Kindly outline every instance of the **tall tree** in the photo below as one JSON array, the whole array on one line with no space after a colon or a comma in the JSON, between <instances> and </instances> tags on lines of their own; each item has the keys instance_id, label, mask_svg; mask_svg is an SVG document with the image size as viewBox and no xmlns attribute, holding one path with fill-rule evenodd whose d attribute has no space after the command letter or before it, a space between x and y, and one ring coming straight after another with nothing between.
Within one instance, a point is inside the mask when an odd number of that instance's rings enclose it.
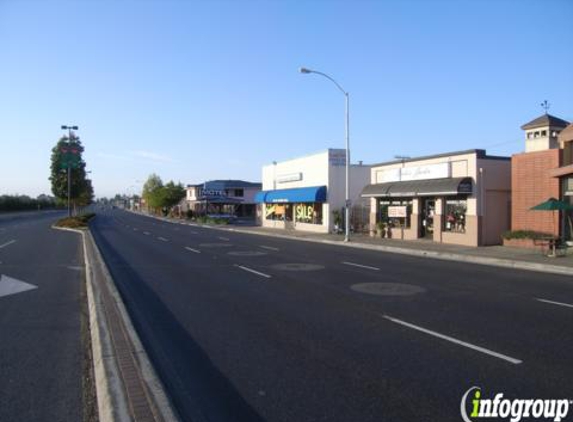
<instances>
[{"instance_id":1,"label":"tall tree","mask_svg":"<svg viewBox=\"0 0 573 422\"><path fill-rule=\"evenodd\" d=\"M52 192L57 199L63 203L67 202L68 196L68 167L70 168L71 178L70 200L74 206L79 205L88 205L93 200L93 188L90 181L86 179L85 162L82 157L84 149L78 136L71 132L71 139L66 136L61 137L56 146L52 149L51 162L51 174L49 178L51 182Z\"/></svg>"},{"instance_id":2,"label":"tall tree","mask_svg":"<svg viewBox=\"0 0 573 422\"><path fill-rule=\"evenodd\" d=\"M145 201L148 208L154 212L156 212L163 207L163 202L162 198L163 194L163 183L160 177L155 174L151 174L143 186L142 196Z\"/></svg>"},{"instance_id":3,"label":"tall tree","mask_svg":"<svg viewBox=\"0 0 573 422\"><path fill-rule=\"evenodd\" d=\"M163 203L163 207L171 208L178 204L186 195L185 189L181 183L175 184L172 180L164 186Z\"/></svg>"}]
</instances>

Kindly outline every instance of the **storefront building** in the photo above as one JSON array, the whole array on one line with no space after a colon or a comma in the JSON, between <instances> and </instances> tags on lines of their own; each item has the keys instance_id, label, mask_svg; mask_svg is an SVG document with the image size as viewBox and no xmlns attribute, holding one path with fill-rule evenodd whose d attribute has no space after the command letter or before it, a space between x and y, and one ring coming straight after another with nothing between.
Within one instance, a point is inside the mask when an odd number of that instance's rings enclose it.
<instances>
[{"instance_id":1,"label":"storefront building","mask_svg":"<svg viewBox=\"0 0 573 422\"><path fill-rule=\"evenodd\" d=\"M556 223L556 219L552 212L542 212L530 209L550 198L562 199L567 197L570 169L567 164L573 164L572 157L571 142L568 138L573 138L571 129L565 130L569 122L546 113L545 114L521 126L525 136L525 152L512 155L512 230L524 230L536 232L544 235L557 237L568 228L562 224ZM559 221L563 221L563 212Z\"/></svg>"},{"instance_id":2,"label":"storefront building","mask_svg":"<svg viewBox=\"0 0 573 422\"><path fill-rule=\"evenodd\" d=\"M372 236L377 235L401 239L426 239L437 242L473 246L501 244L501 234L510 228L511 166L509 157L487 156L485 150L476 149L437 155L407 159L373 165L371 171L371 183L362 191L362 197L370 199L370 232Z\"/></svg>"},{"instance_id":3,"label":"storefront building","mask_svg":"<svg viewBox=\"0 0 573 422\"><path fill-rule=\"evenodd\" d=\"M214 180L198 184L187 186L183 211L191 210L195 215L223 215L241 217L256 217L256 212L255 195L261 190L262 184L240 180Z\"/></svg>"},{"instance_id":4,"label":"storefront building","mask_svg":"<svg viewBox=\"0 0 573 422\"><path fill-rule=\"evenodd\" d=\"M259 205L258 218L262 227L266 227L328 233L332 231L344 221L345 191L345 174L346 154L344 149L329 149L322 152L290 160L265 165L262 170L263 190L254 198ZM354 202L360 199L360 193L370 178L370 167L365 165L350 165L350 200Z\"/></svg>"},{"instance_id":5,"label":"storefront building","mask_svg":"<svg viewBox=\"0 0 573 422\"><path fill-rule=\"evenodd\" d=\"M558 136L560 148L562 151L562 164L559 168L551 170L550 175L559 180L560 196L561 200L573 207L573 124L569 124ZM567 241L569 246L573 246L573 209L568 211L563 211L560 220L560 231L561 237Z\"/></svg>"}]
</instances>

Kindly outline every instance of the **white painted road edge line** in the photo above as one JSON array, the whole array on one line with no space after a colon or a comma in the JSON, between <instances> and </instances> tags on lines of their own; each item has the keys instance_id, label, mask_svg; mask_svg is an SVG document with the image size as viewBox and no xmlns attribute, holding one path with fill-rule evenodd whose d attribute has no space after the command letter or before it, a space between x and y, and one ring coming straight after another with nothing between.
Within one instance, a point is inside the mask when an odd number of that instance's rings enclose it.
<instances>
[{"instance_id":1,"label":"white painted road edge line","mask_svg":"<svg viewBox=\"0 0 573 422\"><path fill-rule=\"evenodd\" d=\"M198 254L202 252L201 251L196 249L194 249L190 247L185 247L186 250L193 252Z\"/></svg>"},{"instance_id":2,"label":"white painted road edge line","mask_svg":"<svg viewBox=\"0 0 573 422\"><path fill-rule=\"evenodd\" d=\"M16 242L16 240L11 240L7 242L1 245L0 244L0 249L1 249L12 244Z\"/></svg>"},{"instance_id":3,"label":"white painted road edge line","mask_svg":"<svg viewBox=\"0 0 573 422\"><path fill-rule=\"evenodd\" d=\"M159 237L156 239L166 242L170 241L167 239L162 237Z\"/></svg>"},{"instance_id":4,"label":"white painted road edge line","mask_svg":"<svg viewBox=\"0 0 573 422\"><path fill-rule=\"evenodd\" d=\"M266 246L264 245L260 245L260 249L261 248L274 251L280 251L280 249L275 247Z\"/></svg>"},{"instance_id":5,"label":"white painted road edge line","mask_svg":"<svg viewBox=\"0 0 573 422\"><path fill-rule=\"evenodd\" d=\"M521 364L524 361L517 359L513 358L473 344L462 341L446 335L441 334L413 324L385 315L382 317L393 322L436 337L453 343L470 349L475 350L488 355L504 360L511 363L515 365Z\"/></svg>"},{"instance_id":6,"label":"white painted road edge line","mask_svg":"<svg viewBox=\"0 0 573 422\"><path fill-rule=\"evenodd\" d=\"M379 268L365 265L349 262L344 261L340 263L347 265L361 268L373 270L378 271L381 269Z\"/></svg>"},{"instance_id":7,"label":"white painted road edge line","mask_svg":"<svg viewBox=\"0 0 573 422\"><path fill-rule=\"evenodd\" d=\"M570 304L559 302L549 300L540 298L535 298L537 301L555 305L566 307L573 308L573 304Z\"/></svg>"},{"instance_id":8,"label":"white painted road edge line","mask_svg":"<svg viewBox=\"0 0 573 422\"><path fill-rule=\"evenodd\" d=\"M235 264L235 266L245 271L247 271L260 276L267 278L271 278L271 275L266 274L240 265Z\"/></svg>"}]
</instances>

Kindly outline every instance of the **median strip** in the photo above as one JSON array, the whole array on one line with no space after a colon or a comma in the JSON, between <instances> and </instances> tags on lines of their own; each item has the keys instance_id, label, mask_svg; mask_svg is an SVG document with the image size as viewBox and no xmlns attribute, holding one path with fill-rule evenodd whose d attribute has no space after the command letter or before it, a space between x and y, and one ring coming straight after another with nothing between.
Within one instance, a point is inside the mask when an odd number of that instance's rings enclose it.
<instances>
[{"instance_id":1,"label":"median strip","mask_svg":"<svg viewBox=\"0 0 573 422\"><path fill-rule=\"evenodd\" d=\"M365 265L350 262L342 261L344 262L340 262L345 265L357 267L372 270L377 271L381 270L379 268Z\"/></svg>"},{"instance_id":2,"label":"median strip","mask_svg":"<svg viewBox=\"0 0 573 422\"><path fill-rule=\"evenodd\" d=\"M523 361L476 345L459 340L454 338L419 326L385 315L383 315L383 318L395 323L430 335L450 342L497 358L511 363L515 365L521 364Z\"/></svg>"},{"instance_id":3,"label":"median strip","mask_svg":"<svg viewBox=\"0 0 573 422\"><path fill-rule=\"evenodd\" d=\"M12 244L16 242L16 240L11 240L7 242L1 245L0 244L0 249L1 249Z\"/></svg>"},{"instance_id":4,"label":"median strip","mask_svg":"<svg viewBox=\"0 0 573 422\"><path fill-rule=\"evenodd\" d=\"M193 252L198 254L202 252L201 251L190 247L185 247L186 250Z\"/></svg>"},{"instance_id":5,"label":"median strip","mask_svg":"<svg viewBox=\"0 0 573 422\"><path fill-rule=\"evenodd\" d=\"M540 302L551 304L559 306L573 308L573 304L564 303L540 298L536 298L534 299Z\"/></svg>"},{"instance_id":6,"label":"median strip","mask_svg":"<svg viewBox=\"0 0 573 422\"><path fill-rule=\"evenodd\" d=\"M235 266L245 271L267 278L271 278L271 275L266 274L255 270L250 268L235 264Z\"/></svg>"}]
</instances>

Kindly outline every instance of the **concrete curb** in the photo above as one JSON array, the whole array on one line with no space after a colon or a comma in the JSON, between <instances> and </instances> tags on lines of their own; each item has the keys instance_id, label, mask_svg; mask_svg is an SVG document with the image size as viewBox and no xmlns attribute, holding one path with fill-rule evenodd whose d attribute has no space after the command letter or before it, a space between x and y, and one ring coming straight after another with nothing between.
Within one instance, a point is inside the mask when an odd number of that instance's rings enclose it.
<instances>
[{"instance_id":1,"label":"concrete curb","mask_svg":"<svg viewBox=\"0 0 573 422\"><path fill-rule=\"evenodd\" d=\"M130 422L134 421L129 412L131 405L127 396L118 364L118 359L112 341L109 325L104 307L104 298L101 291L100 283L104 284L108 289L118 310L133 348L133 355L136 360L147 391L150 395L153 402L154 414L149 416L155 421L160 420L172 422L178 422L180 419L173 407L166 394L163 385L159 379L135 330L124 304L90 231L57 227L52 227L56 229L80 233L82 236L86 276L90 330L99 422Z\"/></svg>"},{"instance_id":2,"label":"concrete curb","mask_svg":"<svg viewBox=\"0 0 573 422\"><path fill-rule=\"evenodd\" d=\"M283 238L287 239L327 244L358 249L364 249L427 258L459 262L464 262L483 265L517 269L563 275L573 275L573 268L516 260L468 255L405 248L381 245L371 245L363 243L358 243L335 241L312 238L299 238L292 236L251 231L243 229L226 228L220 228L220 230L232 231L241 233Z\"/></svg>"},{"instance_id":3,"label":"concrete curb","mask_svg":"<svg viewBox=\"0 0 573 422\"><path fill-rule=\"evenodd\" d=\"M373 245L361 243L334 241L309 237L305 238L279 234L254 231L246 229L212 226L204 225L193 223L182 223L163 218L160 218L140 213L136 214L146 216L175 224L186 224L190 226L248 234L316 243L320 243L352 248L370 250L428 258L448 261L463 262L491 266L563 275L573 275L573 268L562 266L499 258L441 252L381 245Z\"/></svg>"}]
</instances>

